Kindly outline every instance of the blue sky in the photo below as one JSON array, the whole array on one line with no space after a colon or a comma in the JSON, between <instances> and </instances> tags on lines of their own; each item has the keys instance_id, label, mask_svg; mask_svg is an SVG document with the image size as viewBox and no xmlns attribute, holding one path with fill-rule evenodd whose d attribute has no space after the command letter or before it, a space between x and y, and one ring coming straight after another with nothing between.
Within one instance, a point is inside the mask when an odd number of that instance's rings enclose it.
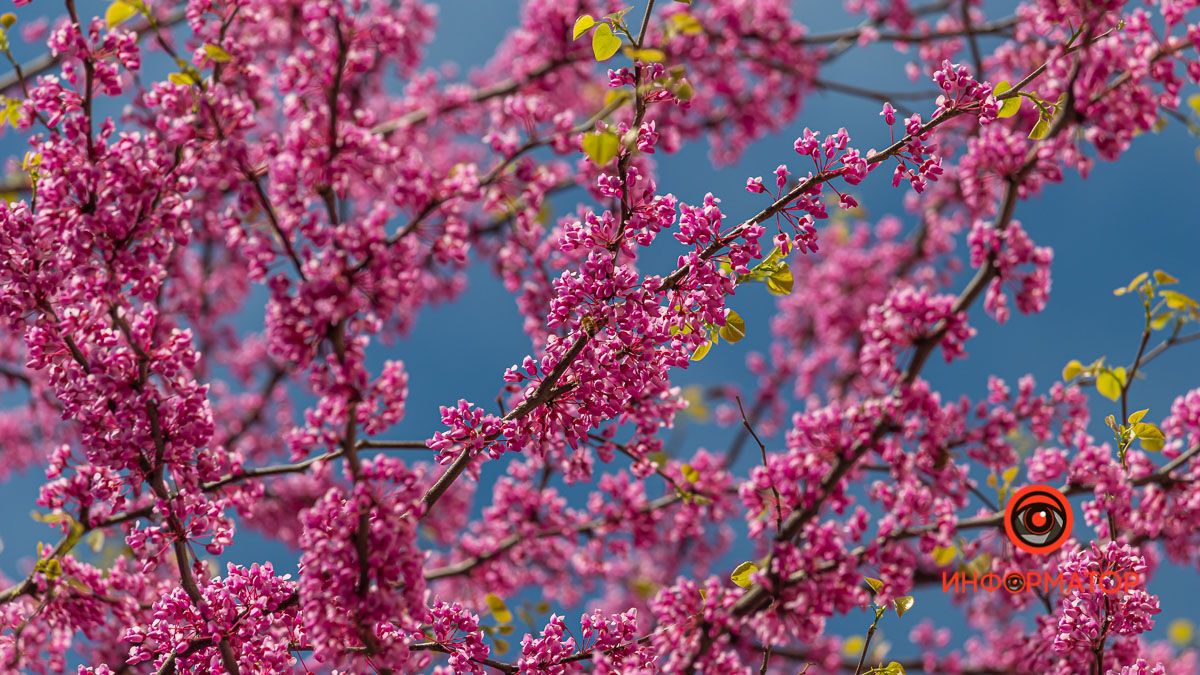
<instances>
[{"instance_id":1,"label":"blue sky","mask_svg":"<svg viewBox=\"0 0 1200 675\"><path fill-rule=\"evenodd\" d=\"M1194 152L1200 141L1173 120L1162 132L1141 137L1119 163L1098 162L1087 182L1073 174L1017 208L1017 217L1036 242L1055 248L1053 293L1046 311L1030 318L1017 313L1001 327L977 309L971 317L980 334L969 344L969 358L949 366L934 358L926 372L931 382L947 396L984 397L988 375L997 374L1012 383L1026 373L1035 375L1042 390L1058 378L1062 366L1072 357L1088 362L1102 354L1121 364L1132 359L1140 326L1137 302L1113 297L1110 291L1144 270L1162 267L1180 277L1184 292L1200 293L1200 270L1194 260L1200 248L1200 191L1195 188L1200 172ZM493 401L506 366L520 361L530 348L513 300L484 265L471 268L469 288L459 303L425 311L411 337L371 353L376 371L385 358L403 358L410 375L409 415L388 437L424 438L438 428L438 407L465 398L481 403ZM712 168L704 144L688 148L674 156L659 156L660 188L694 204L710 191L724 199L724 210L735 219L758 210L760 201L742 190L747 175L767 175L778 163L793 161L792 141L805 126L828 132L845 125L863 148L885 142L876 102L818 92L807 101L801 115L781 134L756 142L734 167ZM467 67L483 64L517 16L516 2L441 1L438 37L427 53L429 66L451 61ZM736 306L750 327L747 339L737 345L724 345L676 379L679 384L752 383L743 371L745 354L767 346L774 298L752 288L738 295ZM0 504L10 516L0 531L0 569L10 576L22 571L38 537L51 541L53 535L25 516L33 507L39 475L18 479L0 489ZM1177 349L1152 364L1136 390L1137 408L1148 407L1156 420L1165 415L1174 397L1200 384L1200 346ZM826 79L848 79L869 86L914 89L901 70L907 58L886 46L849 52L822 75ZM1155 579L1150 590L1164 596L1157 635L1173 617L1195 616L1200 590L1192 570L1168 568ZM913 223L900 207L902 193L877 173L854 193L874 219L889 212ZM943 625L962 622L936 588L921 592L903 632L883 631L895 646L906 641L907 628L926 616ZM794 4L817 32L856 23L825 0L804 0ZM294 560L291 554L244 531L228 556L239 561ZM690 447L702 439L711 449L724 449L731 431L688 427L681 438ZM831 623L832 632L860 633L868 620L864 613ZM676 251L663 251L661 258L645 257L646 270L669 269ZM24 150L11 135L0 139L4 156L20 156ZM1093 395L1093 414L1098 420L1113 409L1107 400ZM573 208L578 192L555 201L559 213ZM261 318L248 319L246 330L260 330ZM483 480L490 481L501 467L489 466ZM931 103L916 106L927 116Z\"/></svg>"}]
</instances>

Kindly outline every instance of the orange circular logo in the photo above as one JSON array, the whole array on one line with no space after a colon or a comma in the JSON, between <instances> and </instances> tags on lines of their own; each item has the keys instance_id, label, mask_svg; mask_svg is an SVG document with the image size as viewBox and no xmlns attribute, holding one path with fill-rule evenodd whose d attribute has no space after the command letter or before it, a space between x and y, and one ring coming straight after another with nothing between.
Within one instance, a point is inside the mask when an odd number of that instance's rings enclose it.
<instances>
[{"instance_id":1,"label":"orange circular logo","mask_svg":"<svg viewBox=\"0 0 1200 675\"><path fill-rule=\"evenodd\" d=\"M1014 494L1007 503L1003 523L1008 538L1021 549L1033 554L1048 554L1060 548L1070 536L1073 524L1073 516L1070 504L1064 495L1057 489L1046 485L1029 485Z\"/></svg>"}]
</instances>

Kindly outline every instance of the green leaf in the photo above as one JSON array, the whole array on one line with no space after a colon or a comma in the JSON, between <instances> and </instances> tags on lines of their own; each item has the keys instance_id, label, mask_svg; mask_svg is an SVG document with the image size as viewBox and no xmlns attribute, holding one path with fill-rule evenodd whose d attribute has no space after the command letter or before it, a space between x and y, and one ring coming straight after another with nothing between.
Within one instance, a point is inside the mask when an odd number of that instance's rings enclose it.
<instances>
[{"instance_id":1,"label":"green leaf","mask_svg":"<svg viewBox=\"0 0 1200 675\"><path fill-rule=\"evenodd\" d=\"M684 463L680 467L681 473L688 482L695 483L700 479L700 473L693 467L689 464Z\"/></svg>"},{"instance_id":2,"label":"green leaf","mask_svg":"<svg viewBox=\"0 0 1200 675\"><path fill-rule=\"evenodd\" d=\"M698 34L704 31L702 25L694 16L686 12L680 12L669 16L670 27L680 34Z\"/></svg>"},{"instance_id":3,"label":"green leaf","mask_svg":"<svg viewBox=\"0 0 1200 675\"><path fill-rule=\"evenodd\" d=\"M1114 376L1118 381L1122 387L1126 386L1127 380L1126 369L1123 367L1117 367L1112 370Z\"/></svg>"},{"instance_id":4,"label":"green leaf","mask_svg":"<svg viewBox=\"0 0 1200 675\"><path fill-rule=\"evenodd\" d=\"M1154 275L1156 282L1160 284L1173 284L1178 283L1178 279L1162 270L1155 270Z\"/></svg>"},{"instance_id":5,"label":"green leaf","mask_svg":"<svg viewBox=\"0 0 1200 675\"><path fill-rule=\"evenodd\" d=\"M748 588L752 585L751 576L759 570L758 566L755 563L747 561L742 563L737 566L731 575L731 580L737 585L742 588Z\"/></svg>"},{"instance_id":6,"label":"green leaf","mask_svg":"<svg viewBox=\"0 0 1200 675\"><path fill-rule=\"evenodd\" d=\"M577 40L582 35L594 26L596 23L595 19L590 14L584 14L577 19L574 25L573 32L573 39Z\"/></svg>"},{"instance_id":7,"label":"green leaf","mask_svg":"<svg viewBox=\"0 0 1200 675\"><path fill-rule=\"evenodd\" d=\"M608 60L620 49L622 44L621 39L614 34L611 27L606 23L602 23L592 32L592 47L594 56L596 60L602 62Z\"/></svg>"},{"instance_id":8,"label":"green leaf","mask_svg":"<svg viewBox=\"0 0 1200 675\"><path fill-rule=\"evenodd\" d=\"M509 650L510 646L507 640L499 638L493 638L493 644L494 650L496 654L501 655L506 654Z\"/></svg>"},{"instance_id":9,"label":"green leaf","mask_svg":"<svg viewBox=\"0 0 1200 675\"><path fill-rule=\"evenodd\" d=\"M1034 140L1042 140L1048 136L1050 129L1049 123L1044 119L1039 119L1031 131L1028 137Z\"/></svg>"},{"instance_id":10,"label":"green leaf","mask_svg":"<svg viewBox=\"0 0 1200 675\"><path fill-rule=\"evenodd\" d=\"M619 148L619 139L615 133L605 130L585 133L582 141L582 149L592 162L598 166L604 166L616 156Z\"/></svg>"},{"instance_id":11,"label":"green leaf","mask_svg":"<svg viewBox=\"0 0 1200 675\"><path fill-rule=\"evenodd\" d=\"M229 62L233 57L224 49L218 45L210 43L206 43L204 46L204 50L209 59L215 62Z\"/></svg>"},{"instance_id":12,"label":"green leaf","mask_svg":"<svg viewBox=\"0 0 1200 675\"><path fill-rule=\"evenodd\" d=\"M736 311L729 309L726 318L726 324L719 329L719 335L731 343L736 343L745 337L746 333L746 329L745 322Z\"/></svg>"},{"instance_id":13,"label":"green leaf","mask_svg":"<svg viewBox=\"0 0 1200 675\"><path fill-rule=\"evenodd\" d=\"M1002 118L1008 118L1016 115L1021 107L1022 99L1021 95L1015 95L1010 98L1003 99L997 117ZM1002 81L993 88L993 94L998 97L1003 94L1011 90L1011 85L1006 81Z\"/></svg>"},{"instance_id":14,"label":"green leaf","mask_svg":"<svg viewBox=\"0 0 1200 675\"><path fill-rule=\"evenodd\" d=\"M1139 438L1142 448L1150 452L1156 452L1161 450L1165 445L1165 437L1160 428L1151 423L1137 423L1133 425L1133 432Z\"/></svg>"},{"instance_id":15,"label":"green leaf","mask_svg":"<svg viewBox=\"0 0 1200 675\"><path fill-rule=\"evenodd\" d=\"M1175 316L1174 312L1168 311L1161 311L1153 317L1150 323L1152 330L1160 330Z\"/></svg>"},{"instance_id":16,"label":"green leaf","mask_svg":"<svg viewBox=\"0 0 1200 675\"><path fill-rule=\"evenodd\" d=\"M1135 277L1127 286L1113 290L1113 294L1116 296L1120 296L1132 292L1140 286L1149 277L1149 273L1143 272Z\"/></svg>"},{"instance_id":17,"label":"green leaf","mask_svg":"<svg viewBox=\"0 0 1200 675\"><path fill-rule=\"evenodd\" d=\"M706 357L711 349L712 345L711 341L707 341L698 347L697 347L691 357L691 361L699 361Z\"/></svg>"},{"instance_id":18,"label":"green leaf","mask_svg":"<svg viewBox=\"0 0 1200 675\"><path fill-rule=\"evenodd\" d=\"M768 291L775 295L782 296L788 295L793 291L794 285L794 277L789 265L784 261L780 269L770 275L767 279L767 285Z\"/></svg>"},{"instance_id":19,"label":"green leaf","mask_svg":"<svg viewBox=\"0 0 1200 675\"><path fill-rule=\"evenodd\" d=\"M489 609L493 616L499 624L507 624L512 622L513 616L503 599L493 593L488 593L485 597L485 601Z\"/></svg>"},{"instance_id":20,"label":"green leaf","mask_svg":"<svg viewBox=\"0 0 1200 675\"><path fill-rule=\"evenodd\" d=\"M872 589L876 593L880 592L884 584L880 579L869 577L864 577L865 581Z\"/></svg>"},{"instance_id":21,"label":"green leaf","mask_svg":"<svg viewBox=\"0 0 1200 675\"><path fill-rule=\"evenodd\" d=\"M957 550L954 546L944 547L939 547L934 548L931 554L933 560L940 568L948 565L954 560L957 555Z\"/></svg>"},{"instance_id":22,"label":"green leaf","mask_svg":"<svg viewBox=\"0 0 1200 675\"><path fill-rule=\"evenodd\" d=\"M191 74L184 72L173 72L168 75L168 80L175 84L185 86L191 86L196 84L196 79Z\"/></svg>"},{"instance_id":23,"label":"green leaf","mask_svg":"<svg viewBox=\"0 0 1200 675\"><path fill-rule=\"evenodd\" d=\"M1170 290L1159 290L1158 295L1166 301L1168 307L1174 309L1193 309L1200 307L1200 303L1185 294Z\"/></svg>"},{"instance_id":24,"label":"green leaf","mask_svg":"<svg viewBox=\"0 0 1200 675\"><path fill-rule=\"evenodd\" d=\"M906 671L901 663L895 661L891 661L882 670L883 675L906 675Z\"/></svg>"},{"instance_id":25,"label":"green leaf","mask_svg":"<svg viewBox=\"0 0 1200 675\"><path fill-rule=\"evenodd\" d=\"M1148 413L1148 409L1143 409L1130 414L1127 421L1131 424L1135 424L1139 423L1144 416Z\"/></svg>"},{"instance_id":26,"label":"green leaf","mask_svg":"<svg viewBox=\"0 0 1200 675\"><path fill-rule=\"evenodd\" d=\"M1081 362L1073 359L1063 368L1062 375L1062 379L1068 382L1079 376L1083 372L1084 368Z\"/></svg>"},{"instance_id":27,"label":"green leaf","mask_svg":"<svg viewBox=\"0 0 1200 675\"><path fill-rule=\"evenodd\" d=\"M1014 466L1005 470L1002 475L1003 480L1006 485L1010 485L1016 477L1019 471L1019 466Z\"/></svg>"},{"instance_id":28,"label":"green leaf","mask_svg":"<svg viewBox=\"0 0 1200 675\"><path fill-rule=\"evenodd\" d=\"M1115 401L1120 397L1121 387L1120 383L1111 370L1104 370L1098 376L1096 382L1097 389L1100 394L1110 400Z\"/></svg>"},{"instance_id":29,"label":"green leaf","mask_svg":"<svg viewBox=\"0 0 1200 675\"><path fill-rule=\"evenodd\" d=\"M137 9L133 4L121 0L116 0L108 6L105 15L105 19L107 26L111 29L139 13Z\"/></svg>"},{"instance_id":30,"label":"green leaf","mask_svg":"<svg viewBox=\"0 0 1200 675\"><path fill-rule=\"evenodd\" d=\"M911 594L894 599L894 606L898 617L901 617L912 608L915 603L915 598Z\"/></svg>"},{"instance_id":31,"label":"green leaf","mask_svg":"<svg viewBox=\"0 0 1200 675\"><path fill-rule=\"evenodd\" d=\"M664 61L667 55L662 51L658 49L650 48L635 49L630 47L625 49L624 52L631 60L638 60L648 63L655 63Z\"/></svg>"}]
</instances>

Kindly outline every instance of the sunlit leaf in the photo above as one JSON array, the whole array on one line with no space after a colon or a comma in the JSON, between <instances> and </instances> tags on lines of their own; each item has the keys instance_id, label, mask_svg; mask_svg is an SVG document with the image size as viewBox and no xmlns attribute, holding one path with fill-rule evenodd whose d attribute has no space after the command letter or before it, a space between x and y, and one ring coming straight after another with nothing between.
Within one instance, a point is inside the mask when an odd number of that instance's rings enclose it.
<instances>
[{"instance_id":1,"label":"sunlit leaf","mask_svg":"<svg viewBox=\"0 0 1200 675\"><path fill-rule=\"evenodd\" d=\"M1200 303L1185 294L1176 291L1163 289L1158 292L1159 296L1163 298L1166 302L1168 307L1175 309L1192 309L1200 307Z\"/></svg>"},{"instance_id":2,"label":"sunlit leaf","mask_svg":"<svg viewBox=\"0 0 1200 675\"><path fill-rule=\"evenodd\" d=\"M731 343L736 343L745 337L746 333L746 328L745 323L741 316L735 311L730 308L726 317L726 324L719 329L719 336Z\"/></svg>"},{"instance_id":3,"label":"sunlit leaf","mask_svg":"<svg viewBox=\"0 0 1200 675\"><path fill-rule=\"evenodd\" d=\"M485 597L485 602L496 621L500 624L507 624L512 622L513 616L503 599L493 593L488 593Z\"/></svg>"},{"instance_id":4,"label":"sunlit leaf","mask_svg":"<svg viewBox=\"0 0 1200 675\"><path fill-rule=\"evenodd\" d=\"M696 361L702 360L709 352L712 346L712 342L706 341L706 342L697 347L691 356L691 360Z\"/></svg>"},{"instance_id":5,"label":"sunlit leaf","mask_svg":"<svg viewBox=\"0 0 1200 675\"><path fill-rule=\"evenodd\" d=\"M1156 282L1160 284L1173 284L1178 283L1178 279L1162 270L1155 270L1154 275Z\"/></svg>"},{"instance_id":6,"label":"sunlit leaf","mask_svg":"<svg viewBox=\"0 0 1200 675\"><path fill-rule=\"evenodd\" d=\"M749 588L753 583L750 577L760 569L755 563L747 561L742 563L737 566L731 575L731 580L737 585L742 588Z\"/></svg>"},{"instance_id":7,"label":"sunlit leaf","mask_svg":"<svg viewBox=\"0 0 1200 675\"><path fill-rule=\"evenodd\" d=\"M204 50L208 58L216 62L229 62L233 57L224 49L218 45L210 43L206 43L204 46Z\"/></svg>"},{"instance_id":8,"label":"sunlit leaf","mask_svg":"<svg viewBox=\"0 0 1200 675\"><path fill-rule=\"evenodd\" d=\"M1050 124L1044 119L1039 119L1031 131L1028 137L1034 140L1042 140L1048 136L1050 129Z\"/></svg>"},{"instance_id":9,"label":"sunlit leaf","mask_svg":"<svg viewBox=\"0 0 1200 675\"><path fill-rule=\"evenodd\" d=\"M955 546L945 547L938 546L934 548L931 554L933 560L940 568L948 565L957 557L957 550Z\"/></svg>"},{"instance_id":10,"label":"sunlit leaf","mask_svg":"<svg viewBox=\"0 0 1200 675\"><path fill-rule=\"evenodd\" d=\"M684 463L680 467L681 473L687 481L694 483L700 479L700 472L689 464Z\"/></svg>"},{"instance_id":11,"label":"sunlit leaf","mask_svg":"<svg viewBox=\"0 0 1200 675\"><path fill-rule=\"evenodd\" d=\"M1114 401L1120 397L1121 387L1120 383L1111 370L1104 370L1098 376L1096 382L1098 392L1103 396Z\"/></svg>"},{"instance_id":12,"label":"sunlit leaf","mask_svg":"<svg viewBox=\"0 0 1200 675\"><path fill-rule=\"evenodd\" d=\"M865 581L872 589L876 593L880 592L883 587L884 583L880 579L869 577L865 577Z\"/></svg>"},{"instance_id":13,"label":"sunlit leaf","mask_svg":"<svg viewBox=\"0 0 1200 675\"><path fill-rule=\"evenodd\" d=\"M574 25L573 32L573 39L577 39L586 32L593 27L596 23L595 19L590 15L584 14L577 19Z\"/></svg>"},{"instance_id":14,"label":"sunlit leaf","mask_svg":"<svg viewBox=\"0 0 1200 675\"><path fill-rule=\"evenodd\" d=\"M911 594L894 599L894 606L898 616L901 617L912 608L915 603L915 598Z\"/></svg>"},{"instance_id":15,"label":"sunlit leaf","mask_svg":"<svg viewBox=\"0 0 1200 675\"><path fill-rule=\"evenodd\" d=\"M789 265L784 261L780 269L772 273L767 279L766 284L768 289L772 294L781 296L788 295L794 290L794 277Z\"/></svg>"},{"instance_id":16,"label":"sunlit leaf","mask_svg":"<svg viewBox=\"0 0 1200 675\"><path fill-rule=\"evenodd\" d=\"M662 51L658 49L650 48L634 49L636 48L626 48L623 52L632 60L636 60L649 63L663 62L666 58L666 54Z\"/></svg>"},{"instance_id":17,"label":"sunlit leaf","mask_svg":"<svg viewBox=\"0 0 1200 675\"><path fill-rule=\"evenodd\" d=\"M703 31L702 25L698 19L686 12L680 12L670 16L668 20L672 28L677 32L683 34L697 34Z\"/></svg>"},{"instance_id":18,"label":"sunlit leaf","mask_svg":"<svg viewBox=\"0 0 1200 675\"><path fill-rule=\"evenodd\" d=\"M1002 100L1000 109L997 115L1000 118L1008 118L1016 115L1021 107L1022 99L1021 95L1015 95L1010 98ZM998 97L1003 94L1011 90L1011 85L1006 81L1002 81L993 88L993 94Z\"/></svg>"},{"instance_id":19,"label":"sunlit leaf","mask_svg":"<svg viewBox=\"0 0 1200 675\"><path fill-rule=\"evenodd\" d=\"M1016 477L1019 471L1019 466L1014 466L1005 470L1002 475L1003 480L1006 485L1010 485Z\"/></svg>"},{"instance_id":20,"label":"sunlit leaf","mask_svg":"<svg viewBox=\"0 0 1200 675\"><path fill-rule=\"evenodd\" d=\"M616 156L619 148L619 140L616 134L608 130L585 133L582 140L582 149L592 162L598 166L604 166Z\"/></svg>"},{"instance_id":21,"label":"sunlit leaf","mask_svg":"<svg viewBox=\"0 0 1200 675\"><path fill-rule=\"evenodd\" d=\"M168 80L176 85L189 86L196 84L196 81L194 77L188 73L184 72L173 72L168 75Z\"/></svg>"},{"instance_id":22,"label":"sunlit leaf","mask_svg":"<svg viewBox=\"0 0 1200 675\"><path fill-rule=\"evenodd\" d=\"M1148 413L1148 409L1143 409L1130 414L1127 420L1131 424L1136 424L1141 421L1144 416Z\"/></svg>"},{"instance_id":23,"label":"sunlit leaf","mask_svg":"<svg viewBox=\"0 0 1200 675\"><path fill-rule=\"evenodd\" d=\"M1167 634L1170 641L1177 646L1182 647L1190 644L1195 636L1195 625L1189 619L1183 618L1172 620L1167 629Z\"/></svg>"},{"instance_id":24,"label":"sunlit leaf","mask_svg":"<svg viewBox=\"0 0 1200 675\"><path fill-rule=\"evenodd\" d=\"M1070 360L1063 369L1062 374L1062 379L1069 382L1080 375L1084 369L1083 364L1077 360Z\"/></svg>"},{"instance_id":25,"label":"sunlit leaf","mask_svg":"<svg viewBox=\"0 0 1200 675\"><path fill-rule=\"evenodd\" d=\"M1119 296L1132 292L1148 279L1150 273L1144 272L1135 277L1131 282L1124 287L1113 290L1114 295Z\"/></svg>"},{"instance_id":26,"label":"sunlit leaf","mask_svg":"<svg viewBox=\"0 0 1200 675\"><path fill-rule=\"evenodd\" d=\"M612 57L621 47L622 42L620 38L614 34L610 26L606 23L602 23L592 32L592 47L594 56L597 61L605 61Z\"/></svg>"},{"instance_id":27,"label":"sunlit leaf","mask_svg":"<svg viewBox=\"0 0 1200 675\"><path fill-rule=\"evenodd\" d=\"M120 0L116 0L108 6L105 15L105 20L108 27L112 28L131 18L137 14L138 10L133 4Z\"/></svg>"}]
</instances>

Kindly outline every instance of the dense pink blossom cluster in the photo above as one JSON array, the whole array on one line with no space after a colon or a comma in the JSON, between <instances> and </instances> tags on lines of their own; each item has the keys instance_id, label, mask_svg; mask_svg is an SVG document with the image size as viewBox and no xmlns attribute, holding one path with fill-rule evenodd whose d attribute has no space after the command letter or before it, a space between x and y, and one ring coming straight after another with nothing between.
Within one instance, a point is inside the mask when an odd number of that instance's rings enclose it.
<instances>
[{"instance_id":1,"label":"dense pink blossom cluster","mask_svg":"<svg viewBox=\"0 0 1200 675\"><path fill-rule=\"evenodd\" d=\"M923 372L937 352L949 364L965 356L981 323L970 312L979 303L998 322L1047 307L1054 254L1015 215L1071 170L1086 178L1097 160L1114 161L1181 105L1200 80L1200 2L1023 0L1010 15L989 3L846 0L850 29L814 33L787 0L707 0L693 3L527 0L490 61L465 76L424 58L438 27L436 8L424 0L116 0L102 11L72 0L41 20L15 0L0 40L46 51L2 82L6 124L21 143L0 213L0 475L44 474L35 506L46 535L0 588L0 672L693 673L888 672L886 662L925 672L1198 674L1197 653L1148 636L1173 598L1154 582L1162 564L1200 566L1200 388L1179 395L1168 414L1135 412L1151 359L1194 340L1195 301L1157 291L1175 280L1160 272L1128 289L1146 301L1141 346L1127 369L1101 360L1050 384L993 377L957 400L938 391ZM425 309L461 297L472 261L486 263L514 299L530 348L494 370L495 402L445 401L438 426L409 441L389 437L416 405L409 389L414 360L454 358L446 354L394 356L393 341L416 332ZM1137 574L1147 585L1116 596L1098 588L959 596L962 626L885 624L896 659L866 625L858 642L831 626L863 608L919 605L947 570L1001 575L1014 568L1051 575ZM708 138L714 162L732 163L755 141L798 129L793 145L743 183L760 210L744 214L722 202L744 185L705 185L686 198L662 190L661 158ZM1060 486L1078 504L1072 540L1050 555L1027 554L1007 541L1000 526L1006 497L1031 482ZM680 373L754 330L734 307L749 285L762 283L778 297L765 348L745 357L753 386L680 387ZM894 48L925 92L894 97L825 68L848 50ZM822 90L870 99L882 122L823 135L802 125L801 109ZM909 213L866 221L855 192L885 165ZM708 413L735 438L728 450L674 446L671 429ZM276 541L299 561L228 562L248 530Z\"/></svg>"}]
</instances>

